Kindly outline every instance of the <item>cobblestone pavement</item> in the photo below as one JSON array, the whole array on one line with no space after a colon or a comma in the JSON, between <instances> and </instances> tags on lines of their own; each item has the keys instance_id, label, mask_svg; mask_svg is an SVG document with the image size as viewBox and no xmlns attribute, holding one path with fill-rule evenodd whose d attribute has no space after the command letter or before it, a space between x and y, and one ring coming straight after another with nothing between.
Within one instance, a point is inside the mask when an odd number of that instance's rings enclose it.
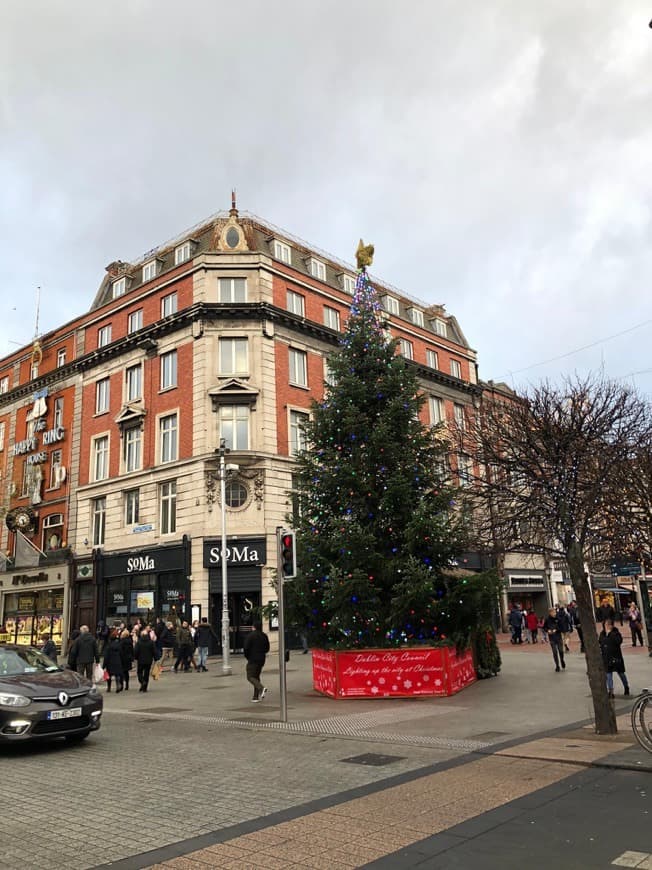
<instances>
[{"instance_id":1,"label":"cobblestone pavement","mask_svg":"<svg viewBox=\"0 0 652 870\"><path fill-rule=\"evenodd\" d=\"M504 669L499 679L480 682L454 698L405 701L334 701L314 695L310 685L310 657L292 656L289 672L289 723L280 723L273 661L264 674L271 693L263 704L250 705L241 661L235 659L233 677L220 676L218 662L212 663L208 674L164 675L148 694L128 693L106 695L103 728L80 747L58 744L0 749L0 799L5 810L0 816L1 866L7 870L89 868L249 823L260 827L271 814L308 809L316 800L346 800L353 790L390 786L396 777L417 775L435 765L473 758L497 745L586 718L590 710L582 658L572 656L563 678L552 671L549 650L537 655L512 649L504 651ZM632 684L641 686L652 670L648 659L627 657ZM347 763L353 756L389 755L386 766ZM565 753L569 761L576 750L543 746L537 751L549 760ZM616 708L624 713L627 704L619 699Z\"/></svg>"}]
</instances>

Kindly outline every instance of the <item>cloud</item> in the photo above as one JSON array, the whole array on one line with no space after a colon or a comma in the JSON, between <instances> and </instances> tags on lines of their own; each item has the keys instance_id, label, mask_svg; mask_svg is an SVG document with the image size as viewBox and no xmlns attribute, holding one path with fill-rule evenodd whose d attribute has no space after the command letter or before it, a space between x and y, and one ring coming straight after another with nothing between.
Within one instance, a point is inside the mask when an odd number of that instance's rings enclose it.
<instances>
[{"instance_id":1,"label":"cloud","mask_svg":"<svg viewBox=\"0 0 652 870\"><path fill-rule=\"evenodd\" d=\"M231 186L237 187L239 205L349 261L360 236L376 243L376 274L429 303L444 301L478 351L482 377L500 377L652 318L646 280L650 273L651 134L647 120L652 72L648 3L636 0L623 6L602 0L591 3L455 2L416 0L406 6L381 0L217 4L209 0L112 3L103 7L74 0L36 0L30 4L8 3L0 10L0 287L19 309L0 324L0 354L14 349L9 341L31 340L35 286L43 286L41 327L48 330L88 308L109 261L133 258L228 204ZM616 377L645 367L636 348L650 343L650 328L526 373L528 378L597 366ZM638 376L639 387L650 392L652 378Z\"/></svg>"}]
</instances>

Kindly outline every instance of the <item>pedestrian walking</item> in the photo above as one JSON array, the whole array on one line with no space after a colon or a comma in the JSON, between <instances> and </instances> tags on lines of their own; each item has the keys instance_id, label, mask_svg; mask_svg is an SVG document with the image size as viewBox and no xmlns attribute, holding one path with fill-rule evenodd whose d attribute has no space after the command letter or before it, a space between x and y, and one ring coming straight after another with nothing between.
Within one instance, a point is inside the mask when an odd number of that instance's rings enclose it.
<instances>
[{"instance_id":1,"label":"pedestrian walking","mask_svg":"<svg viewBox=\"0 0 652 870\"><path fill-rule=\"evenodd\" d=\"M630 689L627 677L625 673L625 665L622 653L622 635L611 620L606 620L604 628L599 636L599 641L606 673L608 695L611 700L614 696L613 672L617 673L624 687L624 696L630 696Z\"/></svg>"},{"instance_id":2,"label":"pedestrian walking","mask_svg":"<svg viewBox=\"0 0 652 870\"><path fill-rule=\"evenodd\" d=\"M116 686L116 693L123 691L123 666L120 640L117 629L112 629L109 635L108 641L104 649L103 666L105 671L108 672L107 687L107 692L111 692L111 683L113 678L115 678Z\"/></svg>"},{"instance_id":3,"label":"pedestrian walking","mask_svg":"<svg viewBox=\"0 0 652 870\"><path fill-rule=\"evenodd\" d=\"M579 612L576 601L572 601L568 607L568 611L571 621L571 625L577 632L580 643L580 651L581 653L585 652L583 632Z\"/></svg>"},{"instance_id":4,"label":"pedestrian walking","mask_svg":"<svg viewBox=\"0 0 652 870\"><path fill-rule=\"evenodd\" d=\"M527 615L527 625L529 633L530 633L531 641L535 645L538 641L538 632L539 620L537 616L534 611L530 611Z\"/></svg>"},{"instance_id":5,"label":"pedestrian walking","mask_svg":"<svg viewBox=\"0 0 652 870\"><path fill-rule=\"evenodd\" d=\"M522 636L524 636L526 644L531 644L531 636L529 631L527 618L528 616L528 612L525 608L522 611L522 621L521 625L522 629Z\"/></svg>"},{"instance_id":6,"label":"pedestrian walking","mask_svg":"<svg viewBox=\"0 0 652 870\"><path fill-rule=\"evenodd\" d=\"M90 634L90 628L86 625L80 626L80 633L74 642L69 655L69 662L74 662L74 666L79 674L86 677L91 681L93 678L93 667L94 663L99 663L100 659L96 638Z\"/></svg>"},{"instance_id":7,"label":"pedestrian walking","mask_svg":"<svg viewBox=\"0 0 652 870\"><path fill-rule=\"evenodd\" d=\"M195 638L197 648L199 655L199 660L198 667L200 671L207 672L206 664L208 657L211 638L217 643L219 642L216 634L211 626L209 625L207 617L202 618L196 629Z\"/></svg>"},{"instance_id":8,"label":"pedestrian walking","mask_svg":"<svg viewBox=\"0 0 652 870\"><path fill-rule=\"evenodd\" d=\"M137 675L140 686L139 692L147 692L151 668L155 658L155 645L153 640L151 639L149 630L143 628L134 648L134 658L137 663Z\"/></svg>"},{"instance_id":9,"label":"pedestrian walking","mask_svg":"<svg viewBox=\"0 0 652 870\"><path fill-rule=\"evenodd\" d=\"M126 628L120 634L120 650L122 666L122 672L123 686L125 690L129 690L130 672L133 666L134 654L134 645L129 632Z\"/></svg>"},{"instance_id":10,"label":"pedestrian walking","mask_svg":"<svg viewBox=\"0 0 652 870\"><path fill-rule=\"evenodd\" d=\"M560 668L565 669L564 649L562 633L557 612L555 608L550 608L548 617L544 620L543 629L546 632L551 648L555 665L555 671L560 673Z\"/></svg>"},{"instance_id":11,"label":"pedestrian walking","mask_svg":"<svg viewBox=\"0 0 652 870\"><path fill-rule=\"evenodd\" d=\"M559 606L557 609L557 616L562 635L562 638L565 651L570 652L570 635L573 629L570 616L564 606Z\"/></svg>"},{"instance_id":12,"label":"pedestrian walking","mask_svg":"<svg viewBox=\"0 0 652 870\"><path fill-rule=\"evenodd\" d=\"M516 644L522 644L522 614L519 605L514 604L508 619L509 625L512 631L512 636L511 643Z\"/></svg>"},{"instance_id":13,"label":"pedestrian walking","mask_svg":"<svg viewBox=\"0 0 652 870\"><path fill-rule=\"evenodd\" d=\"M184 620L177 633L178 653L177 659L172 670L177 673L180 663L184 672L189 672L191 665L191 659L193 652L193 647L192 636L190 631L188 622Z\"/></svg>"},{"instance_id":14,"label":"pedestrian walking","mask_svg":"<svg viewBox=\"0 0 652 870\"><path fill-rule=\"evenodd\" d=\"M267 690L260 680L261 673L265 663L266 655L269 651L270 647L268 635L263 632L261 623L255 623L253 629L247 636L244 642L244 654L247 661L246 670L246 677L253 687L254 691L252 702L257 703L265 697Z\"/></svg>"},{"instance_id":15,"label":"pedestrian walking","mask_svg":"<svg viewBox=\"0 0 652 870\"><path fill-rule=\"evenodd\" d=\"M42 644L40 651L54 662L57 663L58 654L56 645L48 632L41 635Z\"/></svg>"},{"instance_id":16,"label":"pedestrian walking","mask_svg":"<svg viewBox=\"0 0 652 870\"><path fill-rule=\"evenodd\" d=\"M614 621L615 617L615 611L612 605L608 603L608 599L604 599L600 599L600 603L596 611L596 620L602 624L604 630L605 622L607 620Z\"/></svg>"},{"instance_id":17,"label":"pedestrian walking","mask_svg":"<svg viewBox=\"0 0 652 870\"><path fill-rule=\"evenodd\" d=\"M642 627L642 623L641 614L635 602L631 602L628 609L628 615L632 642L632 646L636 648L636 642L638 641L641 647L643 646Z\"/></svg>"}]
</instances>

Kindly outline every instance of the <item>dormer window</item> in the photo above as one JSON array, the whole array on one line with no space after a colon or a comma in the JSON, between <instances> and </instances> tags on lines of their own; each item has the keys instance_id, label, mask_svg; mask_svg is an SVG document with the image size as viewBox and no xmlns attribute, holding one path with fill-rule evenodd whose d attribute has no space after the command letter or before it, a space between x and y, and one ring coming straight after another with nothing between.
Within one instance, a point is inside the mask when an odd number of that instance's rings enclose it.
<instances>
[{"instance_id":1,"label":"dormer window","mask_svg":"<svg viewBox=\"0 0 652 870\"><path fill-rule=\"evenodd\" d=\"M447 337L447 323L439 318L435 318L431 323L434 330L436 334L442 337Z\"/></svg>"},{"instance_id":2,"label":"dormer window","mask_svg":"<svg viewBox=\"0 0 652 870\"><path fill-rule=\"evenodd\" d=\"M355 278L347 274L344 273L338 277L340 277L340 282L343 290L348 294L353 295L355 290L356 280Z\"/></svg>"},{"instance_id":3,"label":"dormer window","mask_svg":"<svg viewBox=\"0 0 652 870\"><path fill-rule=\"evenodd\" d=\"M154 259L144 264L142 268L142 282L144 283L153 279L157 275L158 269L158 260Z\"/></svg>"},{"instance_id":4,"label":"dormer window","mask_svg":"<svg viewBox=\"0 0 652 870\"><path fill-rule=\"evenodd\" d=\"M326 281L326 268L323 262L312 257L308 261L308 268L311 276L316 278L322 281Z\"/></svg>"},{"instance_id":5,"label":"dormer window","mask_svg":"<svg viewBox=\"0 0 652 870\"><path fill-rule=\"evenodd\" d=\"M398 300L394 297L389 295L382 296L382 303L385 310L388 314L399 315L399 304Z\"/></svg>"},{"instance_id":6,"label":"dormer window","mask_svg":"<svg viewBox=\"0 0 652 870\"><path fill-rule=\"evenodd\" d=\"M408 308L408 316L411 322L416 325L423 327L424 325L424 316L423 311L417 308Z\"/></svg>"},{"instance_id":7,"label":"dormer window","mask_svg":"<svg viewBox=\"0 0 652 870\"><path fill-rule=\"evenodd\" d=\"M175 248L174 263L178 265L190 259L192 254L192 245L190 241L187 241Z\"/></svg>"},{"instance_id":8,"label":"dormer window","mask_svg":"<svg viewBox=\"0 0 652 870\"><path fill-rule=\"evenodd\" d=\"M113 282L112 287L112 297L117 298L125 294L126 290L126 277L123 277Z\"/></svg>"},{"instance_id":9,"label":"dormer window","mask_svg":"<svg viewBox=\"0 0 652 870\"><path fill-rule=\"evenodd\" d=\"M287 264L291 264L291 250L288 245L278 240L273 240L272 245L272 249L273 257L278 260Z\"/></svg>"}]
</instances>

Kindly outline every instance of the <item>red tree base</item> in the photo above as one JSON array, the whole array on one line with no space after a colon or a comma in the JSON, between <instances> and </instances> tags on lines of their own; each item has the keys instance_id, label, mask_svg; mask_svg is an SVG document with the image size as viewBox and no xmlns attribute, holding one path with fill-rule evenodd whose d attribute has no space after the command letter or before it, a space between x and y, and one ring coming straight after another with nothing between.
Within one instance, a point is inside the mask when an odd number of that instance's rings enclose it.
<instances>
[{"instance_id":1,"label":"red tree base","mask_svg":"<svg viewBox=\"0 0 652 870\"><path fill-rule=\"evenodd\" d=\"M477 680L470 649L458 656L454 647L418 647L394 650L380 649L345 650L312 650L313 676L313 686L316 691L333 698L363 698L441 696L451 696Z\"/></svg>"}]
</instances>

